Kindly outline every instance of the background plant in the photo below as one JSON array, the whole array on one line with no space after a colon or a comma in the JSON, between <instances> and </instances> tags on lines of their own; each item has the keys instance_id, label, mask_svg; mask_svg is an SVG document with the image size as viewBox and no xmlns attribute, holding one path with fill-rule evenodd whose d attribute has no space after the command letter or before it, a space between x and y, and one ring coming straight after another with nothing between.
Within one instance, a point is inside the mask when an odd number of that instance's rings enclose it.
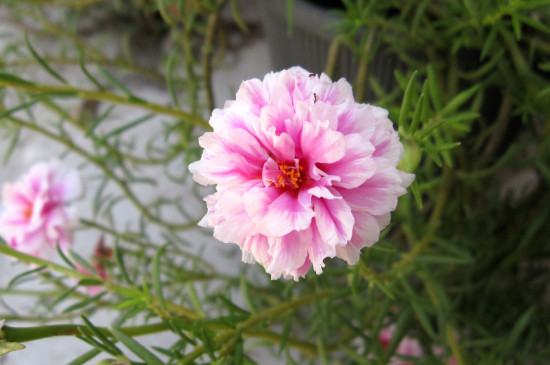
<instances>
[{"instance_id":1,"label":"background plant","mask_svg":"<svg viewBox=\"0 0 550 365\"><path fill-rule=\"evenodd\" d=\"M202 215L202 194L189 179L186 165L200 156L196 138L207 125L206 120L214 105L211 71L229 45L228 24L220 20L222 6L232 7L236 25L246 29L234 1L146 1L54 0L46 2L5 0L0 6L2 18L20 28L2 51L0 81L2 102L0 111L5 163L30 133L36 133L63 146L65 159L74 159L91 180L88 193L94 196L93 211L81 216L82 234L102 236L108 247L96 257L108 271L107 280L100 277L87 259L73 251L54 263L18 253L0 244L0 252L34 266L11 280L1 293L27 295L36 301L34 313L20 313L3 300L0 316L8 321L1 331L3 352L18 348L17 343L61 334L76 336L90 345L90 351L70 363L77 364L108 358L123 363L253 363L249 350L261 345L287 363L301 362L386 364L404 335L419 338L427 355L415 363L437 364L452 356L459 364L544 364L550 353L548 283L550 180L550 42L550 1L415 1L343 1L342 20L333 26L337 31L333 47L350 48L357 54L356 99L387 107L408 151L401 167L417 174L411 193L401 198L399 208L380 242L362 253L360 264L350 267L331 259L321 277L311 274L301 282L270 281L260 268L242 264L242 275L223 275L206 257L194 251L192 242L202 239L195 226ZM399 58L403 67L395 72L396 88L387 91L368 67L376 54ZM146 100L131 85L134 77L164 84L173 102L168 106ZM161 67L150 67L135 59L133 52L147 33L161 56ZM143 346L138 335L172 331L172 342ZM120 39L115 52L104 50L103 27L115 27ZM60 320L65 324L35 326L29 329L10 326L10 321L37 318L42 322ZM388 321L396 324L396 334L385 350L377 336ZM108 329L93 324L98 309L112 311L115 319ZM144 143L139 131L154 122L164 127ZM40 39L55 39L60 49L40 50ZM106 289L91 297L78 288L99 285ZM136 218L118 215L120 205L133 206ZM117 112L128 116L115 125L104 121ZM67 80L66 69L80 69L80 80ZM337 72L336 58L327 59L327 72ZM40 280L40 290L26 288L30 279ZM375 93L375 100L361 100L366 89ZM444 349L444 357L433 352L434 344ZM141 194L143 188L154 191L153 198ZM171 190L159 177L166 176ZM77 265L93 274L84 275Z\"/></svg>"}]
</instances>

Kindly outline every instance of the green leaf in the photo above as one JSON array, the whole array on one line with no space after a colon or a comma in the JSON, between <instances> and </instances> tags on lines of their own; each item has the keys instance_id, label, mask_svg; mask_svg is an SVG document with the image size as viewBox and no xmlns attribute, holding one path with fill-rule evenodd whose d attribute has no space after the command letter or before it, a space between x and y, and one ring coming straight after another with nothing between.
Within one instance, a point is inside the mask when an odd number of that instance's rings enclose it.
<instances>
[{"instance_id":1,"label":"green leaf","mask_svg":"<svg viewBox=\"0 0 550 365\"><path fill-rule=\"evenodd\" d=\"M323 340L323 337L319 334L316 339L316 345L318 352L318 356L321 360L321 364L326 365L330 364L325 347L325 344Z\"/></svg>"},{"instance_id":2,"label":"green leaf","mask_svg":"<svg viewBox=\"0 0 550 365\"><path fill-rule=\"evenodd\" d=\"M421 304L421 300L406 280L406 279L401 277L400 282L409 297L409 301L413 309L415 314L424 330L432 339L432 340L436 340L437 335L431 325L430 321L426 312Z\"/></svg>"},{"instance_id":3,"label":"green leaf","mask_svg":"<svg viewBox=\"0 0 550 365\"><path fill-rule=\"evenodd\" d=\"M414 71L409 80L405 91L401 108L399 116L398 123L399 128L403 128L403 130L409 130L408 125L406 125L412 102L413 94L416 79L418 72Z\"/></svg>"},{"instance_id":4,"label":"green leaf","mask_svg":"<svg viewBox=\"0 0 550 365\"><path fill-rule=\"evenodd\" d=\"M158 298L160 302L161 309L166 309L166 305L162 289L161 272L161 259L165 251L168 244L165 244L158 249L153 259L152 274L152 280L153 290L155 294Z\"/></svg>"},{"instance_id":5,"label":"green leaf","mask_svg":"<svg viewBox=\"0 0 550 365\"><path fill-rule=\"evenodd\" d=\"M164 363L155 355L131 337L127 335L119 329L115 327L111 327L110 329L114 336L138 357L144 361L148 365L163 365Z\"/></svg>"},{"instance_id":6,"label":"green leaf","mask_svg":"<svg viewBox=\"0 0 550 365\"><path fill-rule=\"evenodd\" d=\"M434 104L435 109L438 113L442 109L443 105L442 98L442 94L438 84L437 79L435 75L435 72L431 64L427 66L428 82L428 86L431 98Z\"/></svg>"},{"instance_id":7,"label":"green leaf","mask_svg":"<svg viewBox=\"0 0 550 365\"><path fill-rule=\"evenodd\" d=\"M239 365L243 364L243 340L241 336L239 336L236 340L233 360L233 364L235 365Z\"/></svg>"},{"instance_id":8,"label":"green leaf","mask_svg":"<svg viewBox=\"0 0 550 365\"><path fill-rule=\"evenodd\" d=\"M10 281L7 286L8 289L11 288L17 284L20 280L43 270L48 266L40 266L40 267L29 270L17 275L12 279Z\"/></svg>"},{"instance_id":9,"label":"green leaf","mask_svg":"<svg viewBox=\"0 0 550 365\"><path fill-rule=\"evenodd\" d=\"M148 121L156 115L154 114L148 114L138 119L118 128L110 132L104 136L103 137L104 139L108 139L112 137L120 134L143 123Z\"/></svg>"},{"instance_id":10,"label":"green leaf","mask_svg":"<svg viewBox=\"0 0 550 365\"><path fill-rule=\"evenodd\" d=\"M74 304L63 310L62 313L68 313L85 307L97 301L107 294L107 290L102 292L94 296Z\"/></svg>"},{"instance_id":11,"label":"green leaf","mask_svg":"<svg viewBox=\"0 0 550 365\"><path fill-rule=\"evenodd\" d=\"M96 128L107 118L115 107L115 105L111 105L100 116L92 123L86 132L85 135L87 137L91 136Z\"/></svg>"},{"instance_id":12,"label":"green leaf","mask_svg":"<svg viewBox=\"0 0 550 365\"><path fill-rule=\"evenodd\" d=\"M200 337L204 345L207 354L208 354L212 361L215 361L216 359L214 352L214 343L210 336L205 328L201 328L199 332Z\"/></svg>"},{"instance_id":13,"label":"green leaf","mask_svg":"<svg viewBox=\"0 0 550 365\"><path fill-rule=\"evenodd\" d=\"M68 252L69 257L75 261L80 267L84 269L88 272L90 276L99 276L96 270L93 266L91 266L89 262L80 256L75 252L69 249L67 252Z\"/></svg>"},{"instance_id":14,"label":"green leaf","mask_svg":"<svg viewBox=\"0 0 550 365\"><path fill-rule=\"evenodd\" d=\"M294 1L292 0L286 0L286 8L287 28L287 36L290 38L292 34L293 27L293 23L294 19L293 20L294 8Z\"/></svg>"},{"instance_id":15,"label":"green leaf","mask_svg":"<svg viewBox=\"0 0 550 365\"><path fill-rule=\"evenodd\" d=\"M521 24L519 20L518 13L515 12L511 14L512 24L514 31L515 36L517 41L520 41L521 39Z\"/></svg>"},{"instance_id":16,"label":"green leaf","mask_svg":"<svg viewBox=\"0 0 550 365\"><path fill-rule=\"evenodd\" d=\"M25 349L25 345L19 343L13 342L8 342L4 340L0 340L0 358L1 358L8 353L11 352Z\"/></svg>"},{"instance_id":17,"label":"green leaf","mask_svg":"<svg viewBox=\"0 0 550 365\"><path fill-rule=\"evenodd\" d=\"M4 168L7 164L13 152L17 146L18 145L21 128L18 128L11 139L9 144L5 152L4 151L4 156L2 162Z\"/></svg>"},{"instance_id":18,"label":"green leaf","mask_svg":"<svg viewBox=\"0 0 550 365\"><path fill-rule=\"evenodd\" d=\"M28 110L30 106L34 105L35 104L40 101L41 101L42 98L34 98L29 101L16 106L7 110L1 111L0 114L0 119L7 117L16 112L20 110Z\"/></svg>"},{"instance_id":19,"label":"green leaf","mask_svg":"<svg viewBox=\"0 0 550 365\"><path fill-rule=\"evenodd\" d=\"M81 355L72 361L67 364L68 365L83 365L90 360L101 353L101 350L95 348Z\"/></svg>"},{"instance_id":20,"label":"green leaf","mask_svg":"<svg viewBox=\"0 0 550 365\"><path fill-rule=\"evenodd\" d=\"M199 314L202 316L204 314L201 302L198 296L194 286L192 282L190 280L187 284L187 292L194 310Z\"/></svg>"},{"instance_id":21,"label":"green leaf","mask_svg":"<svg viewBox=\"0 0 550 365\"><path fill-rule=\"evenodd\" d=\"M57 304L61 302L75 291L78 287L79 286L73 286L65 291L60 295L48 306L48 310L52 310Z\"/></svg>"},{"instance_id":22,"label":"green leaf","mask_svg":"<svg viewBox=\"0 0 550 365\"><path fill-rule=\"evenodd\" d=\"M251 313L255 314L256 312L257 314L257 309L255 304L250 294L248 286L248 281L246 280L246 276L243 274L240 279L240 287L244 298L246 302Z\"/></svg>"},{"instance_id":23,"label":"green leaf","mask_svg":"<svg viewBox=\"0 0 550 365\"><path fill-rule=\"evenodd\" d=\"M2 81L8 84L8 86L11 85L32 86L36 84L26 80L20 78L14 75L3 72L0 71L0 81Z\"/></svg>"},{"instance_id":24,"label":"green leaf","mask_svg":"<svg viewBox=\"0 0 550 365\"><path fill-rule=\"evenodd\" d=\"M513 351L514 347L516 344L521 334L526 328L531 320L531 318L535 310L535 306L532 306L521 315L515 323L510 332L507 339L505 347L508 351Z\"/></svg>"},{"instance_id":25,"label":"green leaf","mask_svg":"<svg viewBox=\"0 0 550 365\"><path fill-rule=\"evenodd\" d=\"M248 33L248 28L242 18L240 12L238 8L238 0L231 0L231 10L233 17L234 20L237 25L243 32Z\"/></svg>"},{"instance_id":26,"label":"green leaf","mask_svg":"<svg viewBox=\"0 0 550 365\"><path fill-rule=\"evenodd\" d=\"M128 89L120 82L116 79L111 74L98 64L96 64L96 67L101 74L110 84L124 93L129 96L133 96L133 93Z\"/></svg>"},{"instance_id":27,"label":"green leaf","mask_svg":"<svg viewBox=\"0 0 550 365\"><path fill-rule=\"evenodd\" d=\"M459 142L454 142L450 143L444 143L432 146L428 146L424 147L423 148L424 151L430 153L438 153L443 151L447 151L451 149L455 148L461 145L461 143Z\"/></svg>"},{"instance_id":28,"label":"green leaf","mask_svg":"<svg viewBox=\"0 0 550 365\"><path fill-rule=\"evenodd\" d=\"M279 347L279 352L277 353L281 354L287 343L287 342L290 332L293 316L292 317L292 312L290 312L286 315L285 320L280 338Z\"/></svg>"},{"instance_id":29,"label":"green leaf","mask_svg":"<svg viewBox=\"0 0 550 365\"><path fill-rule=\"evenodd\" d=\"M121 272L122 277L129 285L133 286L134 284L132 280L131 281L129 277L123 261L122 253L119 246L119 240L117 239L115 240L114 249L114 254L115 260Z\"/></svg>"},{"instance_id":30,"label":"green leaf","mask_svg":"<svg viewBox=\"0 0 550 365\"><path fill-rule=\"evenodd\" d=\"M420 122L422 113L424 106L424 93L422 93L419 97L418 101L416 105L415 112L409 128L409 132L412 134L416 131ZM425 86L427 85L426 83Z\"/></svg>"},{"instance_id":31,"label":"green leaf","mask_svg":"<svg viewBox=\"0 0 550 365\"><path fill-rule=\"evenodd\" d=\"M24 35L26 45L29 50L31 54L37 61L42 68L56 79L62 83L67 85L67 81L50 67L45 60L40 57L40 56L34 49L30 43L28 37L28 35L25 31L25 37Z\"/></svg>"},{"instance_id":32,"label":"green leaf","mask_svg":"<svg viewBox=\"0 0 550 365\"><path fill-rule=\"evenodd\" d=\"M76 266L68 259L63 251L60 246L58 241L56 244L56 249L59 255L66 264L70 267L74 269L76 269Z\"/></svg>"},{"instance_id":33,"label":"green leaf","mask_svg":"<svg viewBox=\"0 0 550 365\"><path fill-rule=\"evenodd\" d=\"M84 322L86 326L103 345L110 350L109 353L114 354L122 354L122 352L116 347L112 341L107 338L103 332L102 332L90 322L86 316L82 315L81 314L81 318Z\"/></svg>"},{"instance_id":34,"label":"green leaf","mask_svg":"<svg viewBox=\"0 0 550 365\"><path fill-rule=\"evenodd\" d=\"M177 108L180 108L180 106L176 91L175 91L173 79L173 70L175 65L175 61L178 54L178 48L174 47L168 58L166 66L166 83L172 99L172 101Z\"/></svg>"},{"instance_id":35,"label":"green leaf","mask_svg":"<svg viewBox=\"0 0 550 365\"><path fill-rule=\"evenodd\" d=\"M453 98L443 109L440 114L440 116L446 116L455 112L459 108L475 94L479 89L481 85L475 85L460 93Z\"/></svg>"},{"instance_id":36,"label":"green leaf","mask_svg":"<svg viewBox=\"0 0 550 365\"><path fill-rule=\"evenodd\" d=\"M84 60L83 50L79 48L79 65L82 71L85 75L100 91L104 91L105 87L88 71L85 65Z\"/></svg>"},{"instance_id":37,"label":"green leaf","mask_svg":"<svg viewBox=\"0 0 550 365\"><path fill-rule=\"evenodd\" d=\"M475 118L479 117L479 114L472 112L463 112L452 117L446 118L441 119L433 123L427 125L417 133L419 139L424 139L428 137L435 131L440 128L444 125L451 124L457 124L467 120L475 119Z\"/></svg>"}]
</instances>

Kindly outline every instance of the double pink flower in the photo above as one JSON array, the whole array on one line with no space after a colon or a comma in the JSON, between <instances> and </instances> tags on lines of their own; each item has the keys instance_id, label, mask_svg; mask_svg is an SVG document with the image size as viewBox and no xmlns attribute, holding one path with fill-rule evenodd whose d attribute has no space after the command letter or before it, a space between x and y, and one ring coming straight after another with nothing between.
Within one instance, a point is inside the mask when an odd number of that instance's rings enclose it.
<instances>
[{"instance_id":1,"label":"double pink flower","mask_svg":"<svg viewBox=\"0 0 550 365\"><path fill-rule=\"evenodd\" d=\"M2 199L3 209L0 215L0 235L10 246L19 251L36 256L47 257L58 242L62 250L68 248L72 242L72 230L77 222L77 216L75 208L70 206L69 202L79 196L82 190L80 178L76 171L72 171L65 175L61 175L61 167L58 161L38 163L31 167L28 173L15 183L4 183L2 193Z\"/></svg>"},{"instance_id":2,"label":"double pink flower","mask_svg":"<svg viewBox=\"0 0 550 365\"><path fill-rule=\"evenodd\" d=\"M216 184L216 193L205 198L209 211L199 224L214 228L214 237L224 242L239 244L245 262L259 262L274 279L281 277L299 279L312 265L316 273L321 273L325 258L337 256L354 265L358 261L361 249L376 243L381 230L389 224L391 211L395 210L398 198L415 177L399 171L396 167L403 154L403 148L385 109L355 102L350 84L343 79L333 83L326 75L317 76L297 66L280 72L267 74L263 81L254 79L243 82L234 101L228 101L223 109L215 109L209 121L214 130L200 137L199 142L204 149L202 158L188 167L199 184Z\"/></svg>"}]
</instances>

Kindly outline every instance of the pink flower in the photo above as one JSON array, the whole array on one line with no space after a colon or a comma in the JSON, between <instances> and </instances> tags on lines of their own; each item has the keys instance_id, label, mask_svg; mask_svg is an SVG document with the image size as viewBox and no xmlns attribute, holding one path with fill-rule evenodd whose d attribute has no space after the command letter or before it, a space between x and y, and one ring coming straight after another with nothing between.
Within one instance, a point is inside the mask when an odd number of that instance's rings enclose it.
<instances>
[{"instance_id":1,"label":"pink flower","mask_svg":"<svg viewBox=\"0 0 550 365\"><path fill-rule=\"evenodd\" d=\"M2 201L5 208L0 215L0 236L14 249L29 254L46 258L58 242L62 249L68 248L72 241L72 229L77 222L76 210L68 205L69 201L79 196L81 192L81 183L78 173L74 170L62 177L60 164L57 160L48 163L42 162L38 163L31 167L28 173L15 183L4 183L2 193Z\"/></svg>"},{"instance_id":2,"label":"pink flower","mask_svg":"<svg viewBox=\"0 0 550 365\"><path fill-rule=\"evenodd\" d=\"M358 261L361 249L376 243L381 230L387 226L399 198L415 177L395 169L403 153L403 148L385 109L355 102L350 84L343 79L333 83L326 75L317 76L297 66L288 70L267 74L263 81L252 79L242 83L234 101L228 101L223 109L214 110L210 120L213 131L200 136L199 143L204 149L201 159L188 167L197 182L204 185L216 184L216 193L205 198L209 210L199 225L214 228L214 237L224 242L238 244L242 250L243 262L259 262L274 280L282 276L298 280L312 265L316 273L321 273L325 258L337 256L354 265Z\"/></svg>"},{"instance_id":3,"label":"pink flower","mask_svg":"<svg viewBox=\"0 0 550 365\"><path fill-rule=\"evenodd\" d=\"M389 365L410 365L414 364L414 360L407 360L404 358L396 356L395 355L401 355L412 358L420 358L424 356L424 352L419 341L417 339L405 336L398 345L394 356L390 360ZM378 338L383 348L386 350L395 332L395 325L390 325L380 331ZM441 360L444 360L444 351L442 347L436 345L432 347L433 354ZM447 362L450 365L456 365L456 361L454 358L450 357Z\"/></svg>"},{"instance_id":4,"label":"pink flower","mask_svg":"<svg viewBox=\"0 0 550 365\"><path fill-rule=\"evenodd\" d=\"M405 336L401 341L398 346L395 352L395 355L402 355L404 356L418 358L423 356L423 351L421 346L418 340ZM383 348L386 349L390 342L395 330L395 325L392 325L381 330L379 336L379 340L381 343ZM399 357L393 356L388 364L395 365L411 365L414 363Z\"/></svg>"}]
</instances>

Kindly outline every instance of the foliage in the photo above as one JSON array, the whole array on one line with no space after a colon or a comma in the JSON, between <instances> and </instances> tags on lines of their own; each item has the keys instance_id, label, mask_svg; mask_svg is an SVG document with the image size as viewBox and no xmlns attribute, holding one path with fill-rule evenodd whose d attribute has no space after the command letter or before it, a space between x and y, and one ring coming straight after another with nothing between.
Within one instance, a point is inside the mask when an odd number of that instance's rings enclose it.
<instances>
[{"instance_id":1,"label":"foliage","mask_svg":"<svg viewBox=\"0 0 550 365\"><path fill-rule=\"evenodd\" d=\"M288 363L387 364L404 335L419 338L428 356L414 363L439 364L451 357L459 364L544 364L550 353L549 253L550 178L550 0L479 1L424 0L419 2L344 0L334 42L355 52L359 66L354 88L360 100L368 88L376 97L368 102L385 107L396 122L407 153L400 167L417 175L410 194L404 196L380 242L363 252L359 264L351 267L330 259L322 276L311 273L301 282L270 281L261 268L242 264L241 275L226 275L200 252L192 251L211 234L195 228L204 211L201 192L190 180L185 165L199 158L198 134L209 127L205 120L214 106L211 73L227 46L226 24L219 18L222 6L231 6L237 23L245 28L235 1L161 0L106 1L102 0L5 0L0 6L2 21L17 26L18 32L4 35L9 39L0 56L0 127L6 164L31 132L59 144L90 178L88 194L94 197L92 211L82 215L81 233L101 236L113 248L96 257L107 268L107 279L77 270L77 264L95 273L88 260L75 252L60 254L59 264L26 255L0 243L0 252L32 266L14 277L2 291L0 341L5 352L20 348L17 343L58 335L75 336L90 345L90 351L69 363L76 365L108 355L101 363L123 364L256 363L250 350L264 346L272 355ZM146 35L157 45L168 36L166 48L154 48L162 56L162 67L149 67L134 60L133 50ZM387 90L369 67L377 56L398 59L401 66L395 73L396 86ZM146 99L131 86L133 78L163 84L173 101L169 107ZM35 299L34 313L22 313L8 305L7 295L24 295ZM107 27L120 36L118 52L107 52L101 30ZM142 344L138 335L171 332L172 343ZM397 324L395 338L383 349L377 335L389 322ZM115 319L108 329L93 324L98 309L114 312ZM10 326L12 320L34 320L42 322L64 321L61 325L46 324L27 328ZM138 132L154 123L164 126L144 142ZM60 49L40 49L40 39L55 39ZM121 205L134 207L136 218L119 215ZM68 80L67 68L80 70L81 80ZM104 290L90 297L82 288L100 285ZM327 59L327 70L335 70L336 57ZM40 281L40 290L26 288L29 281ZM123 115L119 124L105 123L114 115ZM444 356L433 353L434 344L444 349ZM155 192L150 200L140 193L144 190ZM527 185L519 177L532 176Z\"/></svg>"}]
</instances>

